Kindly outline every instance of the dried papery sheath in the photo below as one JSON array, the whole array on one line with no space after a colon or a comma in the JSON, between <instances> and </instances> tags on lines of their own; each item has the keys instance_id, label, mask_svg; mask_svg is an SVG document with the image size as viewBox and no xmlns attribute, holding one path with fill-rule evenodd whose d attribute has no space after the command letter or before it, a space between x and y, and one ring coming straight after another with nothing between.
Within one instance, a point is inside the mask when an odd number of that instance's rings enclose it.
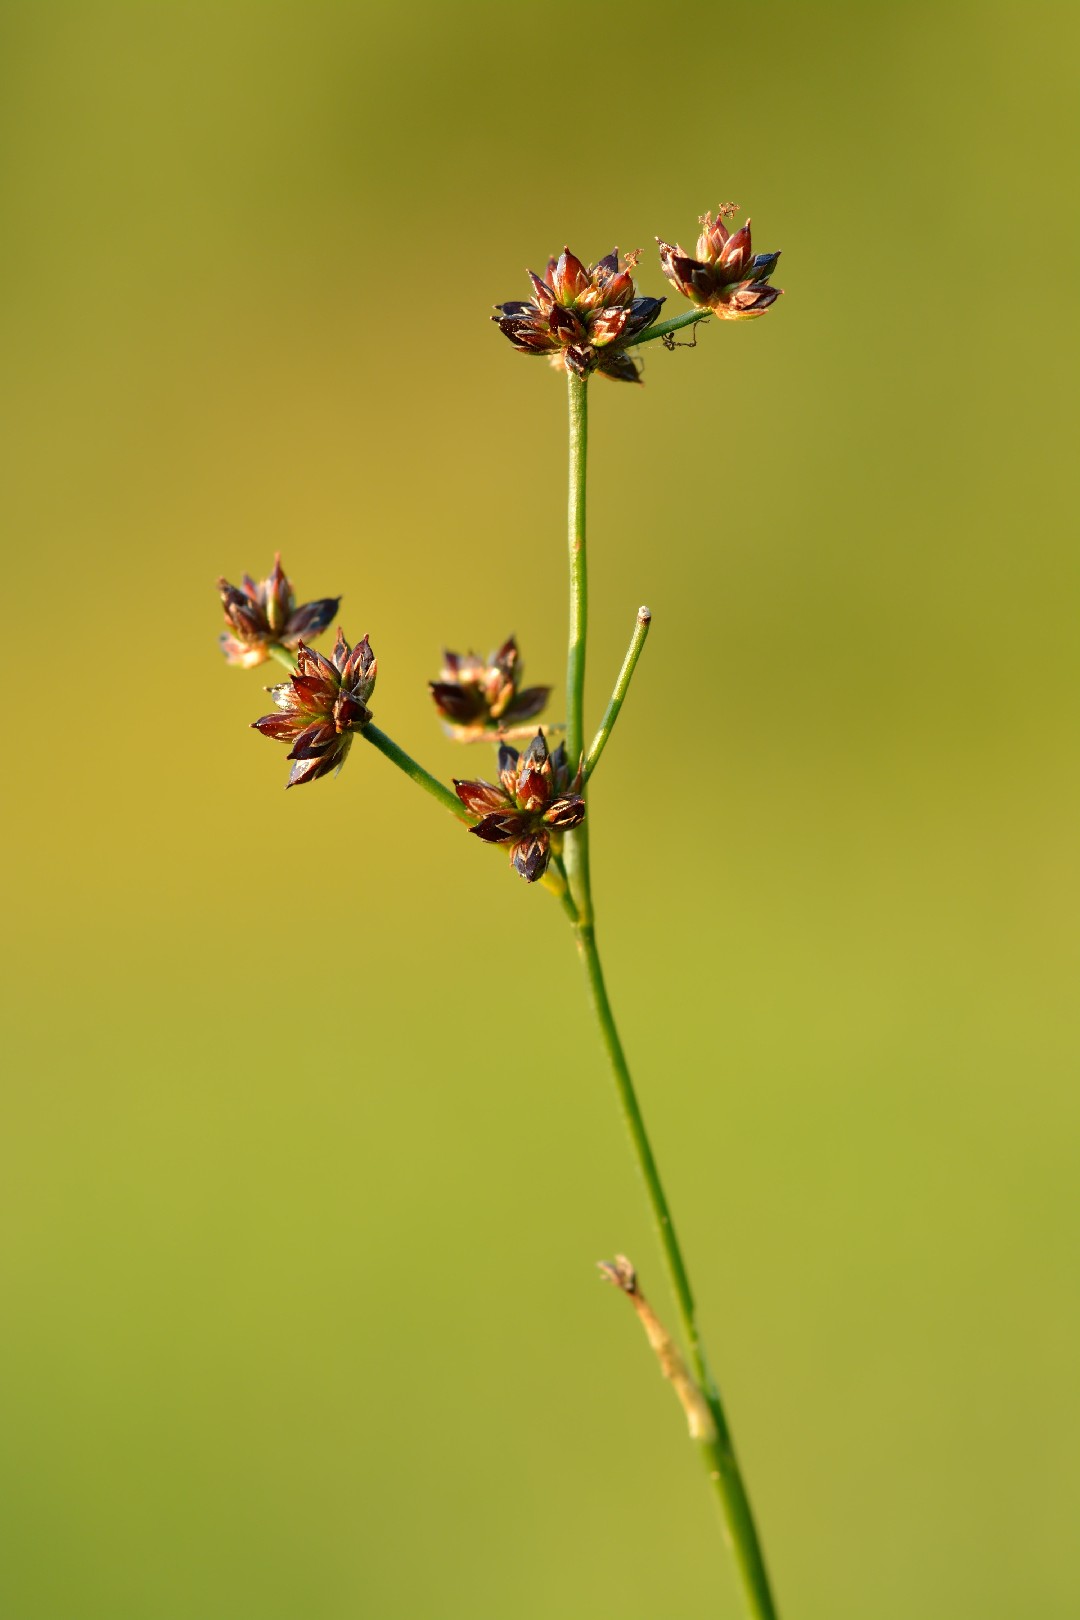
<instances>
[{"instance_id":1,"label":"dried papery sheath","mask_svg":"<svg viewBox=\"0 0 1080 1620\"><path fill-rule=\"evenodd\" d=\"M309 782L340 768L348 752L354 731L366 725L373 717L367 703L376 683L377 663L366 636L351 649L340 627L330 660L301 643L297 655L297 672L287 682L269 689L279 712L262 717L252 725L264 735L293 744L288 757L294 762L287 787Z\"/></svg>"},{"instance_id":2,"label":"dried papery sheath","mask_svg":"<svg viewBox=\"0 0 1080 1620\"><path fill-rule=\"evenodd\" d=\"M542 686L519 689L523 670L515 638L511 636L499 649L485 660L471 653L463 655L445 651L439 680L429 682L430 693L450 735L460 741L469 742L510 735L541 712L548 699L550 687Z\"/></svg>"},{"instance_id":3,"label":"dried papery sheath","mask_svg":"<svg viewBox=\"0 0 1080 1620\"><path fill-rule=\"evenodd\" d=\"M341 597L321 599L297 606L294 588L283 570L279 552L270 577L257 582L245 573L241 589L220 577L217 583L228 629L218 640L228 663L247 668L255 667L268 660L270 646L277 644L295 652L304 638L311 639L326 629L337 612Z\"/></svg>"},{"instance_id":4,"label":"dried papery sheath","mask_svg":"<svg viewBox=\"0 0 1080 1620\"><path fill-rule=\"evenodd\" d=\"M533 299L500 304L492 319L520 352L546 355L557 368L585 377L595 370L615 380L639 382L639 368L622 347L656 321L664 300L639 296L631 274L639 256L637 252L620 257L617 249L589 268L565 247L559 259L549 259L545 280L529 270Z\"/></svg>"},{"instance_id":5,"label":"dried papery sheath","mask_svg":"<svg viewBox=\"0 0 1080 1620\"><path fill-rule=\"evenodd\" d=\"M783 291L768 284L780 256L779 252L752 255L750 219L736 232L729 232L723 221L737 211L737 204L726 204L719 208L715 219L707 212L699 221L701 228L694 255L657 237L663 273L679 292L699 306L708 308L719 318L733 320L762 316Z\"/></svg>"},{"instance_id":6,"label":"dried papery sheath","mask_svg":"<svg viewBox=\"0 0 1080 1620\"><path fill-rule=\"evenodd\" d=\"M564 743L550 753L543 731L539 730L523 754L506 744L500 746L498 760L498 785L482 780L453 782L459 798L470 812L481 819L469 831L485 842L509 845L511 866L530 884L543 877L553 852L558 852L564 832L579 825L585 816L585 800L578 795L579 778L571 779Z\"/></svg>"},{"instance_id":7,"label":"dried papery sheath","mask_svg":"<svg viewBox=\"0 0 1080 1620\"><path fill-rule=\"evenodd\" d=\"M616 1255L614 1261L598 1262L598 1268L605 1280L617 1287L628 1297L638 1316L664 1377L668 1379L685 1413L691 1438L708 1442L716 1440L716 1425L704 1396L688 1370L678 1348L642 1292L635 1268L626 1256Z\"/></svg>"}]
</instances>

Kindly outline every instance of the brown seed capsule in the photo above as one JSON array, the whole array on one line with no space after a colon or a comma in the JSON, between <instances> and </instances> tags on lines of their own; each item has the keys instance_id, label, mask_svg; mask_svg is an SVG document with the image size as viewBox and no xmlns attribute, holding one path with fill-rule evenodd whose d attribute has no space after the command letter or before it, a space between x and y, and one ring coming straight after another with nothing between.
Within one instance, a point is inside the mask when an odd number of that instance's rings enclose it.
<instances>
[{"instance_id":1,"label":"brown seed capsule","mask_svg":"<svg viewBox=\"0 0 1080 1620\"><path fill-rule=\"evenodd\" d=\"M428 683L436 707L446 723L447 732L457 740L467 742L508 735L541 712L550 693L550 687L533 687L519 690L522 668L515 638L511 637L485 661L472 653L461 655L445 651L439 679Z\"/></svg>"},{"instance_id":2,"label":"brown seed capsule","mask_svg":"<svg viewBox=\"0 0 1080 1620\"><path fill-rule=\"evenodd\" d=\"M715 220L708 212L700 220L701 230L696 246L696 257L658 238L662 271L681 294L700 306L708 308L721 319L750 319L761 315L781 296L782 290L768 284L780 252L752 255L750 221L731 234L723 221L737 210L735 204L719 207Z\"/></svg>"},{"instance_id":3,"label":"brown seed capsule","mask_svg":"<svg viewBox=\"0 0 1080 1620\"><path fill-rule=\"evenodd\" d=\"M288 758L295 761L286 787L312 781L341 767L351 745L353 732L367 724L372 718L367 702L376 684L377 663L366 636L351 649L340 627L330 660L301 643L297 655L297 672L287 682L269 689L279 711L251 723L265 736L293 743Z\"/></svg>"},{"instance_id":4,"label":"brown seed capsule","mask_svg":"<svg viewBox=\"0 0 1080 1620\"><path fill-rule=\"evenodd\" d=\"M498 760L499 786L482 780L453 782L459 798L469 811L481 819L469 831L485 842L509 844L511 865L530 884L544 876L553 850L558 852L564 832L580 824L585 814L585 802L576 791L580 784L578 777L572 783L564 744L560 744L552 755L543 732L539 730L523 754L505 744L500 746Z\"/></svg>"},{"instance_id":5,"label":"brown seed capsule","mask_svg":"<svg viewBox=\"0 0 1080 1620\"><path fill-rule=\"evenodd\" d=\"M520 352L547 355L554 366L584 378L595 370L615 380L639 381L639 368L624 350L625 344L655 321L665 300L638 296L631 273L639 254L626 254L621 262L617 249L588 269L566 247L559 258L548 261L546 280L528 271L535 297L529 301L513 301L496 306L499 313L491 318Z\"/></svg>"},{"instance_id":6,"label":"brown seed capsule","mask_svg":"<svg viewBox=\"0 0 1080 1620\"><path fill-rule=\"evenodd\" d=\"M220 577L217 583L228 629L219 639L222 650L229 663L246 668L256 667L268 659L270 645L277 644L295 651L304 637L311 639L326 629L337 611L341 597L322 599L296 606L294 589L283 570L278 552L272 573L267 579L257 582L245 573L241 590Z\"/></svg>"}]
</instances>

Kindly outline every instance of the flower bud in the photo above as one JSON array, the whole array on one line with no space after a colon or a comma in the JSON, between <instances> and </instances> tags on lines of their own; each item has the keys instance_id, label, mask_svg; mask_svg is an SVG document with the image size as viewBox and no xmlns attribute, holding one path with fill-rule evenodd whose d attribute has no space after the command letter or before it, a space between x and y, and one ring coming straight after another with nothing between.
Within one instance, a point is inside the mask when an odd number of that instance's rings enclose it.
<instances>
[{"instance_id":1,"label":"flower bud","mask_svg":"<svg viewBox=\"0 0 1080 1620\"><path fill-rule=\"evenodd\" d=\"M621 263L617 249L589 269L566 248L558 259L548 260L546 280L529 270L534 296L532 301L515 301L496 306L499 313L491 318L520 352L547 355L555 367L585 378L595 370L615 380L639 381L639 368L625 351L625 345L656 320L664 300L637 296L631 272L637 260L637 253L626 255Z\"/></svg>"},{"instance_id":2,"label":"flower bud","mask_svg":"<svg viewBox=\"0 0 1080 1620\"><path fill-rule=\"evenodd\" d=\"M550 691L547 686L519 689L522 667L515 637L511 637L485 661L474 654L445 653L439 680L428 682L432 697L450 735L459 741L470 742L489 736L503 736L538 715L546 704Z\"/></svg>"},{"instance_id":3,"label":"flower bud","mask_svg":"<svg viewBox=\"0 0 1080 1620\"><path fill-rule=\"evenodd\" d=\"M244 574L242 588L237 588L222 577L217 582L228 629L220 638L220 646L229 663L246 668L256 667L267 660L271 646L276 644L295 651L303 638L313 638L328 626L338 609L341 597L316 600L297 607L293 587L283 570L278 552L272 573L267 579L257 582Z\"/></svg>"},{"instance_id":4,"label":"flower bud","mask_svg":"<svg viewBox=\"0 0 1080 1620\"><path fill-rule=\"evenodd\" d=\"M779 257L779 252L752 255L750 221L731 234L723 221L737 210L735 204L719 207L715 220L708 212L700 219L701 229L696 246L696 258L657 237L661 266L665 275L684 296L723 319L747 319L762 315L783 292L768 283Z\"/></svg>"},{"instance_id":5,"label":"flower bud","mask_svg":"<svg viewBox=\"0 0 1080 1620\"><path fill-rule=\"evenodd\" d=\"M564 833L583 822L586 802L576 791L580 784L580 772L572 783L564 744L550 754L543 730L539 730L523 754L505 744L500 746L498 760L499 785L482 780L453 782L458 795L465 807L480 819L469 831L484 842L508 844L511 866L530 884L544 877L552 854L559 852Z\"/></svg>"},{"instance_id":6,"label":"flower bud","mask_svg":"<svg viewBox=\"0 0 1080 1620\"><path fill-rule=\"evenodd\" d=\"M367 703L376 683L377 663L366 636L351 649L340 628L330 660L301 643L297 654L297 672L286 682L269 689L279 712L253 721L253 728L272 738L293 743L288 758L294 762L286 787L307 783L342 767L355 733L372 719Z\"/></svg>"}]
</instances>

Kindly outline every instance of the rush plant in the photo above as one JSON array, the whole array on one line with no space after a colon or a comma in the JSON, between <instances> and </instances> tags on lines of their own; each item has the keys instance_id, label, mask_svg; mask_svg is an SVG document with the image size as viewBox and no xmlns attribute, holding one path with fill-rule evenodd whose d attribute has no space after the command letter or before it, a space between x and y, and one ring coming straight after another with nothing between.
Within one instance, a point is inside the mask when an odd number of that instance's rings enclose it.
<instances>
[{"instance_id":1,"label":"rush plant","mask_svg":"<svg viewBox=\"0 0 1080 1620\"><path fill-rule=\"evenodd\" d=\"M592 376L639 384L641 371L633 351L647 341L676 347L675 332L708 319L744 320L762 316L781 294L770 281L779 253L752 255L750 223L730 233L725 222L737 209L729 204L704 217L693 255L658 238L662 273L694 307L661 323L662 299L639 294L633 277L640 255L611 253L588 267L568 249L548 261L544 277L528 271L532 297L498 305L492 318L519 354L545 358L566 377L569 427L569 631L565 725L536 724L550 697L549 686L523 687L519 651L513 637L488 658L446 652L439 676L428 685L447 734L464 744L495 745L495 776L440 782L375 725L371 705L378 667L367 636L351 647L340 628L329 658L308 644L331 624L340 598L323 598L300 606L278 558L269 579L257 583L245 575L242 588L218 581L226 622L221 646L229 663L250 669L273 657L289 671L287 680L270 690L276 710L252 723L265 736L289 743L289 788L341 771L356 737L378 750L460 821L478 841L505 846L514 874L552 893L566 914L584 970L585 982L655 1226L681 1331L681 1350L641 1291L636 1271L624 1255L600 1264L601 1274L629 1298L685 1414L732 1549L748 1612L756 1620L774 1620L777 1615L758 1534L717 1383L705 1356L688 1271L609 1000L598 947L589 858L589 786L619 717L652 621L642 607L607 708L591 741L586 735L585 680L589 605L586 532L586 491L589 387Z\"/></svg>"}]
</instances>

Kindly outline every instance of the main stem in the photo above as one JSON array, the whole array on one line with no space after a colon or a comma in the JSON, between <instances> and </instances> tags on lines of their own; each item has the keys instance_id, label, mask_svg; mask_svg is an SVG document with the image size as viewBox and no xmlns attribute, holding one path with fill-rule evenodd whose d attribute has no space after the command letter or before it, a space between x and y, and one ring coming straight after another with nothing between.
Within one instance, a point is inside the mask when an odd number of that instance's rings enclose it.
<instances>
[{"instance_id":1,"label":"main stem","mask_svg":"<svg viewBox=\"0 0 1080 1620\"><path fill-rule=\"evenodd\" d=\"M570 426L568 520L569 560L569 636L567 682L567 753L572 770L576 770L584 745L584 692L588 602L586 546L586 473L588 422L587 380L568 372L568 401Z\"/></svg>"},{"instance_id":2,"label":"main stem","mask_svg":"<svg viewBox=\"0 0 1080 1620\"><path fill-rule=\"evenodd\" d=\"M693 1370L714 1422L715 1436L697 1442L710 1481L715 1491L727 1538L736 1558L749 1614L756 1620L778 1620L762 1552L718 1390L707 1363L687 1270L607 993L596 940L589 863L589 818L566 836L565 859L575 936L587 977L590 998L615 1081L619 1102L648 1198ZM570 444L569 526L570 616L567 692L567 748L571 762L578 760L582 748L587 611L586 504L587 381L568 373Z\"/></svg>"}]
</instances>

